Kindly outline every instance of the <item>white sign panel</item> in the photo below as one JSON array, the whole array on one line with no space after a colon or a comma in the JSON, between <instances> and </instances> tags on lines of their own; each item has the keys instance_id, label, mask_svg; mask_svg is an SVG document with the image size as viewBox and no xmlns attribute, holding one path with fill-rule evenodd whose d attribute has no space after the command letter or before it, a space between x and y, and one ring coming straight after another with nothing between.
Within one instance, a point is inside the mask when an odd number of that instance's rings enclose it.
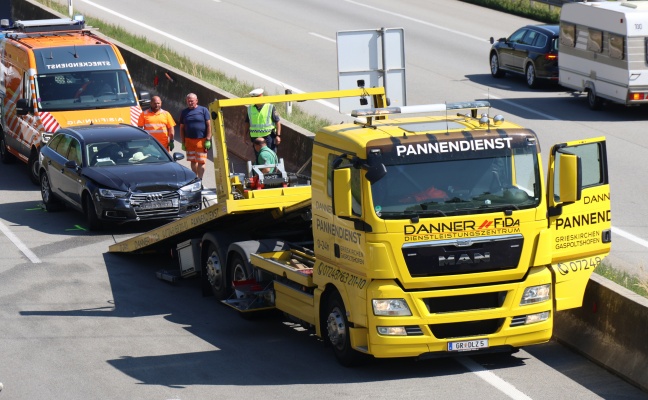
<instances>
[{"instance_id":1,"label":"white sign panel","mask_svg":"<svg viewBox=\"0 0 648 400\"><path fill-rule=\"evenodd\" d=\"M337 33L338 69L338 88L342 90L358 88L358 80L364 80L364 87L385 87L391 106L406 106L406 88L404 46L404 32L402 28L383 28L374 30L342 31ZM354 110L374 107L371 103L361 106L358 98L342 98L340 102L340 113L349 113Z\"/></svg>"}]
</instances>

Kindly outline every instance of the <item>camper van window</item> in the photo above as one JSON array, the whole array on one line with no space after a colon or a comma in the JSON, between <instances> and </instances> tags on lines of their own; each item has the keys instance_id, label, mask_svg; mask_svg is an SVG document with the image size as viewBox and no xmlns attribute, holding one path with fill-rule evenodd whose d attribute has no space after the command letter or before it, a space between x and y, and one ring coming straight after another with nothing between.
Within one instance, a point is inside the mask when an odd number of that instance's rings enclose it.
<instances>
[{"instance_id":1,"label":"camper van window","mask_svg":"<svg viewBox=\"0 0 648 400\"><path fill-rule=\"evenodd\" d=\"M588 35L587 50L592 51L597 53L601 53L603 49L603 35L602 31L597 30L589 29Z\"/></svg>"},{"instance_id":2,"label":"camper van window","mask_svg":"<svg viewBox=\"0 0 648 400\"><path fill-rule=\"evenodd\" d=\"M575 25L571 24L560 24L560 44L570 47L575 47Z\"/></svg>"},{"instance_id":3,"label":"camper van window","mask_svg":"<svg viewBox=\"0 0 648 400\"><path fill-rule=\"evenodd\" d=\"M613 34L609 34L609 54L611 58L620 59L624 59L624 37L619 35Z\"/></svg>"}]
</instances>

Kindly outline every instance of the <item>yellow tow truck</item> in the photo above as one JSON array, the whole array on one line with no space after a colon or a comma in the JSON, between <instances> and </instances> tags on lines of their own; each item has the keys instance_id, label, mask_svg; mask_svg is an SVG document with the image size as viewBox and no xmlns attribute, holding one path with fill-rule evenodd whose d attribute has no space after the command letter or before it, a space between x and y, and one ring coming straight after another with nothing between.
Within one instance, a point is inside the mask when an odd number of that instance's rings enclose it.
<instances>
[{"instance_id":1,"label":"yellow tow truck","mask_svg":"<svg viewBox=\"0 0 648 400\"><path fill-rule=\"evenodd\" d=\"M551 149L546 183L536 133L487 113L490 106L484 101L388 108L383 87L352 90L269 96L263 100L272 103L346 97L370 97L371 106L354 112L355 122L325 127L315 134L310 175L287 171L281 159L276 173L263 175L258 166L249 165L247 174L230 173L223 109L254 104L258 98L218 100L210 104L215 145L214 163L217 191L215 204L189 216L109 247L111 252L135 252L154 248L175 249L179 254L179 276L199 275L205 291L244 314L277 308L327 342L342 365L354 365L368 355L376 357L434 357L461 353L514 352L521 347L548 341L552 336L554 312L581 306L588 278L611 248L611 213L605 138L601 137L558 144Z\"/></svg>"}]
</instances>

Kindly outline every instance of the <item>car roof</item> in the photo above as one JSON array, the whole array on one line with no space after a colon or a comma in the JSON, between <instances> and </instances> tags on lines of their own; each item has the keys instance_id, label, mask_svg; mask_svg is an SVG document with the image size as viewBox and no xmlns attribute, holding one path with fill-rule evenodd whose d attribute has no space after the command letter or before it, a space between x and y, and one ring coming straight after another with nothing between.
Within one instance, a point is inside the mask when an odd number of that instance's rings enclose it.
<instances>
[{"instance_id":1,"label":"car roof","mask_svg":"<svg viewBox=\"0 0 648 400\"><path fill-rule=\"evenodd\" d=\"M143 137L150 137L150 135L141 129L131 125L121 124L117 125L113 124L98 124L96 125L79 126L64 128L58 131L60 132L71 133L86 142L117 141L121 141L131 139L135 139Z\"/></svg>"},{"instance_id":2,"label":"car roof","mask_svg":"<svg viewBox=\"0 0 648 400\"><path fill-rule=\"evenodd\" d=\"M542 25L527 25L526 28L530 28L535 30L546 34L550 36L558 36L559 34L559 25L550 25L544 24Z\"/></svg>"}]
</instances>

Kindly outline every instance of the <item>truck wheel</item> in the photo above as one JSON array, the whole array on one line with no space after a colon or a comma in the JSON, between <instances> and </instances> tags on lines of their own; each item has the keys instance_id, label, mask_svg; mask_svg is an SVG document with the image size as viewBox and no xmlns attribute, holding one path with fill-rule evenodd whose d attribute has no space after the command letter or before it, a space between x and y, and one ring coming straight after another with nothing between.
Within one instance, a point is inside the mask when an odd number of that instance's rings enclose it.
<instances>
[{"instance_id":1,"label":"truck wheel","mask_svg":"<svg viewBox=\"0 0 648 400\"><path fill-rule=\"evenodd\" d=\"M589 107L593 110L597 110L601 109L602 103L602 102L601 98L596 95L596 91L592 88L587 90L587 98Z\"/></svg>"},{"instance_id":2,"label":"truck wheel","mask_svg":"<svg viewBox=\"0 0 648 400\"><path fill-rule=\"evenodd\" d=\"M5 164L9 164L15 161L15 157L7 150L7 147L5 139L4 134L0 134L0 160Z\"/></svg>"},{"instance_id":3,"label":"truck wheel","mask_svg":"<svg viewBox=\"0 0 648 400\"><path fill-rule=\"evenodd\" d=\"M534 88L538 86L537 82L536 71L534 66L531 62L527 65L525 77L526 75L526 81L529 88Z\"/></svg>"},{"instance_id":4,"label":"truck wheel","mask_svg":"<svg viewBox=\"0 0 648 400\"><path fill-rule=\"evenodd\" d=\"M328 300L326 323L327 339L331 345L338 362L344 366L349 367L355 366L359 364L363 361L363 354L351 348L349 325L346 315L346 311L342 300L339 294L336 292L331 294Z\"/></svg>"},{"instance_id":5,"label":"truck wheel","mask_svg":"<svg viewBox=\"0 0 648 400\"><path fill-rule=\"evenodd\" d=\"M30 156L28 160L28 165L30 174L30 178L34 184L40 185L39 169L40 170L39 160L38 158L39 154L38 150L34 148L31 152Z\"/></svg>"},{"instance_id":6,"label":"truck wheel","mask_svg":"<svg viewBox=\"0 0 648 400\"><path fill-rule=\"evenodd\" d=\"M227 277L225 259L221 250L217 244L209 242L206 255L206 261L203 270L204 279L206 279L214 295L218 301L224 300L229 297L231 290L231 281L228 281Z\"/></svg>"},{"instance_id":7,"label":"truck wheel","mask_svg":"<svg viewBox=\"0 0 648 400\"><path fill-rule=\"evenodd\" d=\"M504 77L505 73L504 71L500 69L499 64L499 59L497 53L493 52L491 55L490 62L490 67L492 76L496 78L500 78Z\"/></svg>"},{"instance_id":8,"label":"truck wheel","mask_svg":"<svg viewBox=\"0 0 648 400\"><path fill-rule=\"evenodd\" d=\"M237 253L232 255L228 272L232 282L237 281L245 280L250 278L247 271L247 264L241 255Z\"/></svg>"},{"instance_id":9,"label":"truck wheel","mask_svg":"<svg viewBox=\"0 0 648 400\"><path fill-rule=\"evenodd\" d=\"M88 228L92 231L100 230L103 226L102 221L98 218L95 207L90 195L84 195L83 200L84 205L83 207L86 219L86 223L88 224Z\"/></svg>"},{"instance_id":10,"label":"truck wheel","mask_svg":"<svg viewBox=\"0 0 648 400\"><path fill-rule=\"evenodd\" d=\"M64 206L53 194L51 188L50 182L48 176L46 172L42 172L40 179L41 185L41 194L43 202L45 208L48 212L52 212L62 210Z\"/></svg>"}]
</instances>

